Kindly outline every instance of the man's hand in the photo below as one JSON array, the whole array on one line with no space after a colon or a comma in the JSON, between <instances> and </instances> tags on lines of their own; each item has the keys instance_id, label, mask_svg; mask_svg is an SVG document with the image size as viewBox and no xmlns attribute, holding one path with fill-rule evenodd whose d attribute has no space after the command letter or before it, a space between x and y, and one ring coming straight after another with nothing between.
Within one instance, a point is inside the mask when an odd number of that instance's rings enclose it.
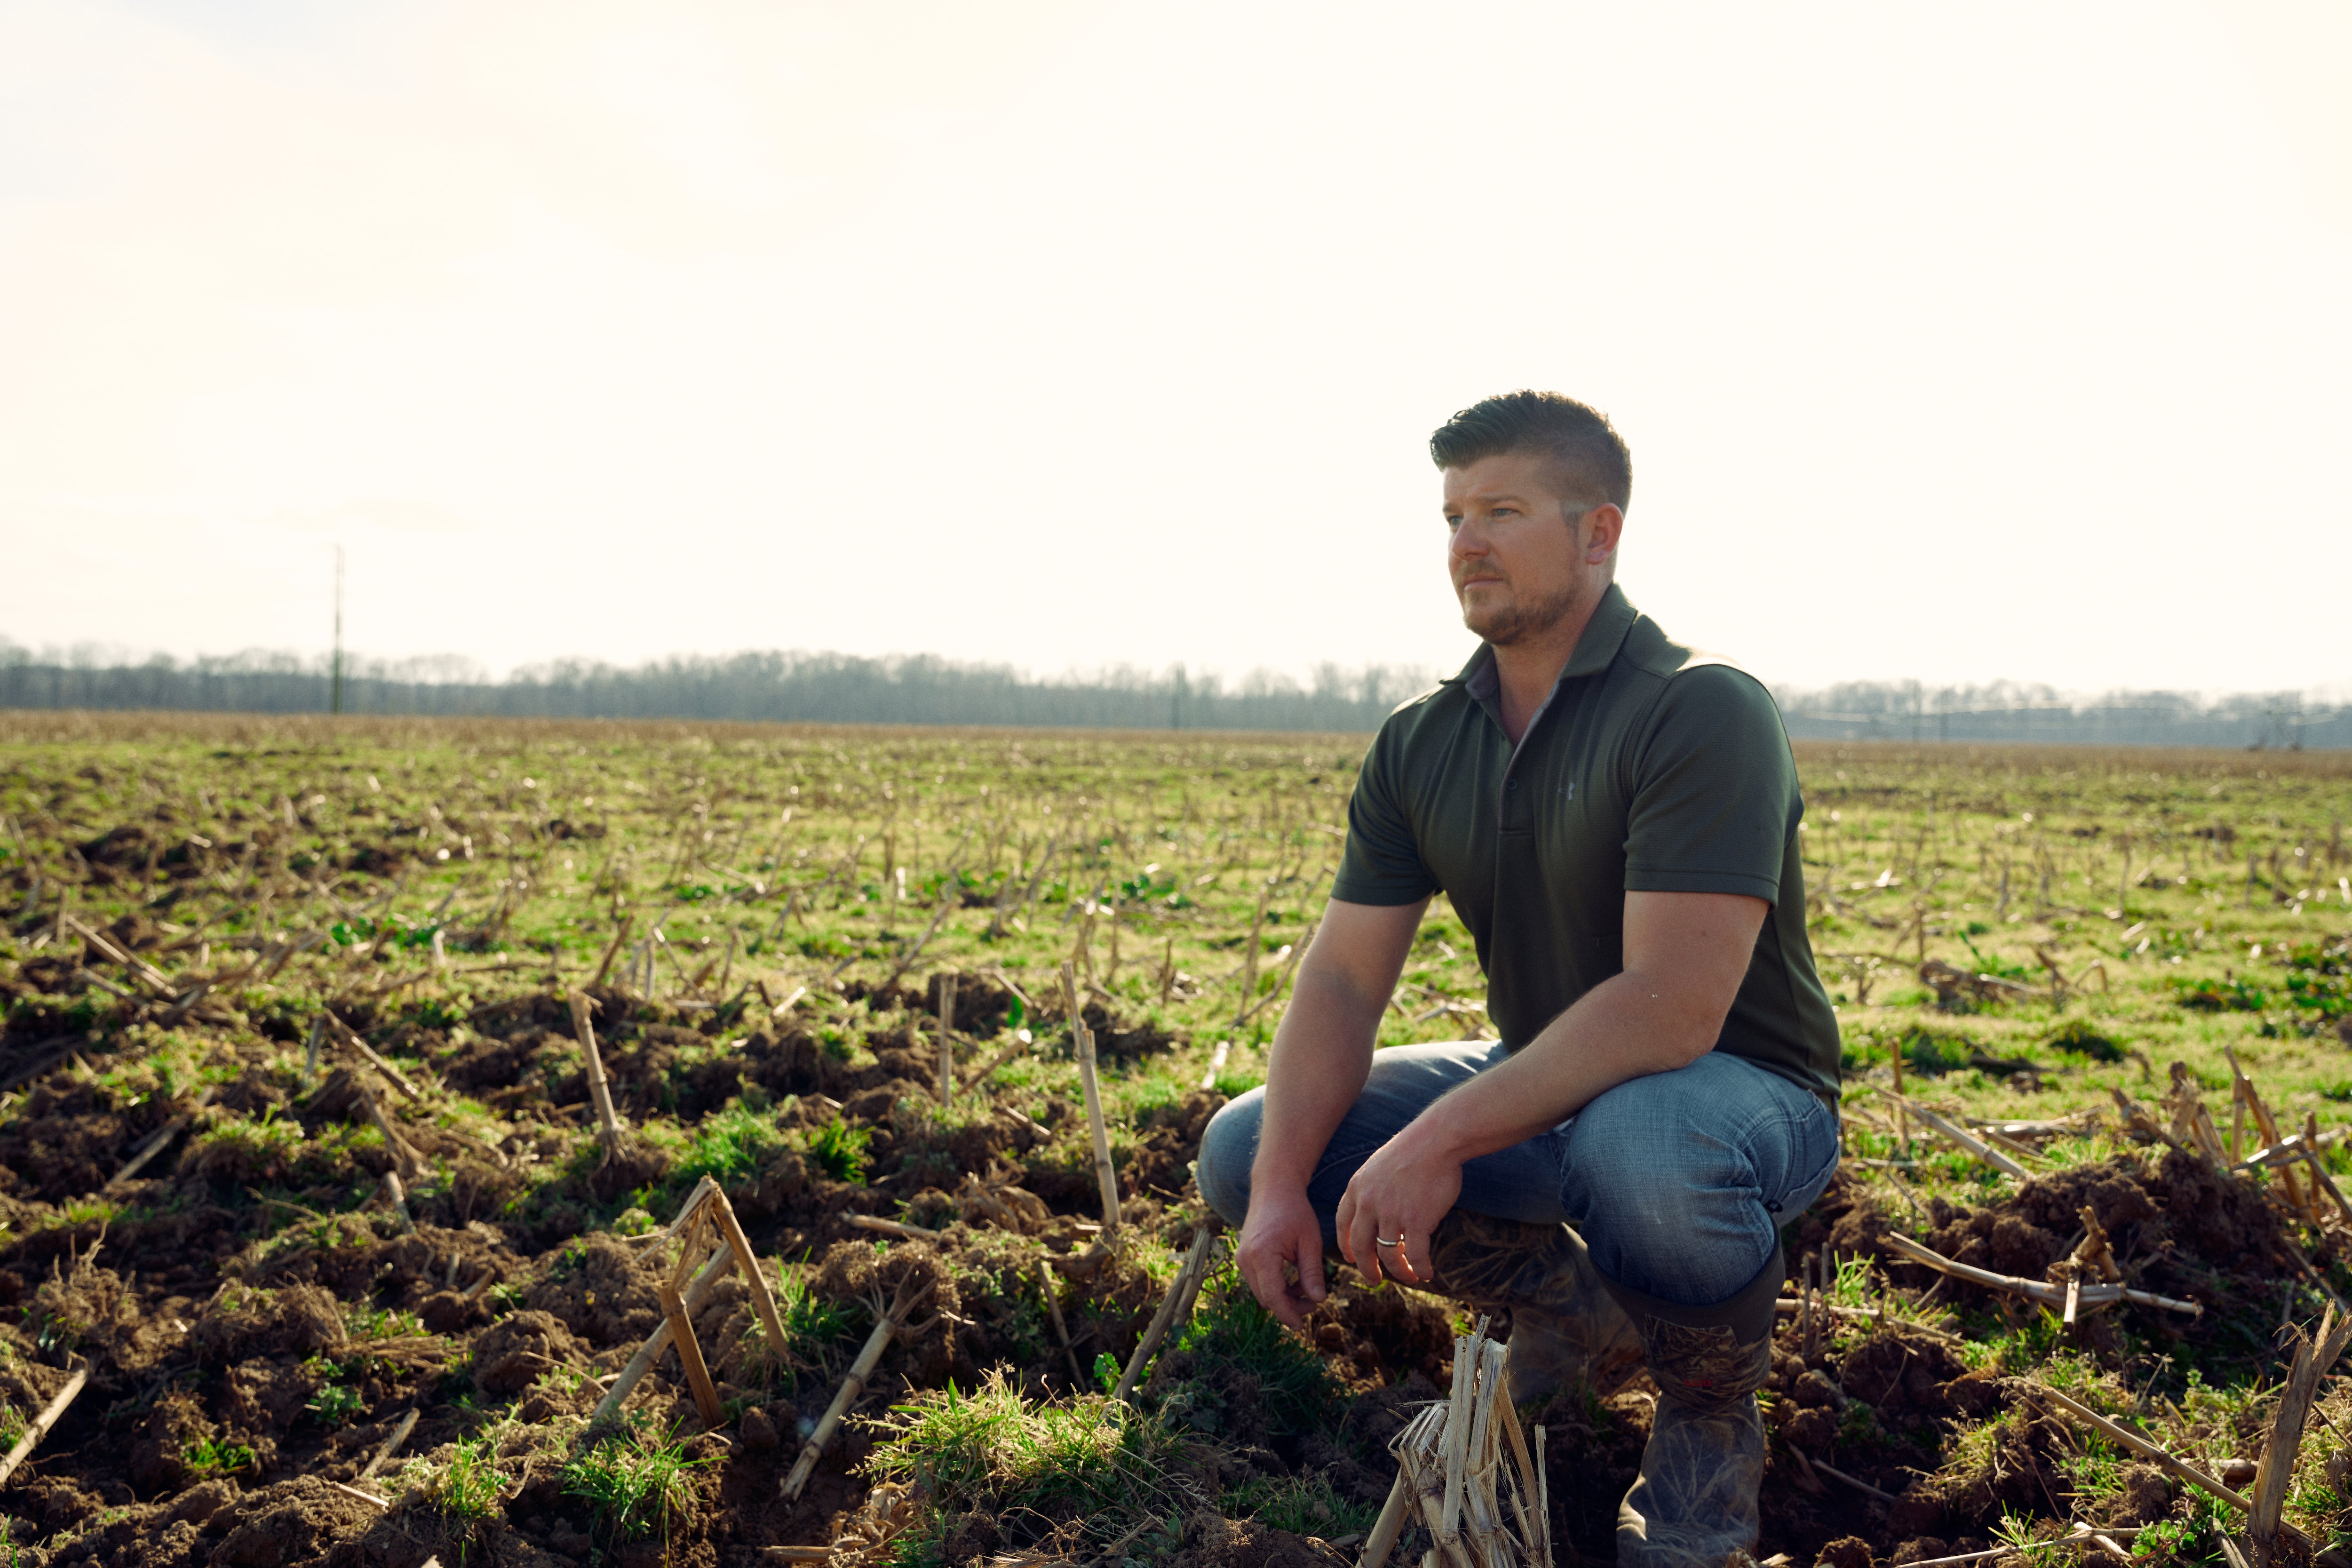
<instances>
[{"instance_id":1,"label":"man's hand","mask_svg":"<svg viewBox=\"0 0 2352 1568\"><path fill-rule=\"evenodd\" d=\"M1336 1226L1340 1251L1367 1278L1376 1283L1384 1274L1403 1283L1425 1286L1434 1278L1428 1247L1433 1231L1454 1204L1462 1186L1462 1160L1433 1147L1417 1127L1409 1127L1375 1152L1353 1177L1339 1206Z\"/></svg>"},{"instance_id":2,"label":"man's hand","mask_svg":"<svg viewBox=\"0 0 2352 1568\"><path fill-rule=\"evenodd\" d=\"M1331 900L1295 977L1291 1001L1272 1044L1248 1208L1236 1252L1236 1265L1259 1301L1286 1326L1303 1329L1307 1312L1326 1297L1321 1227L1306 1193L1322 1153L1367 1081L1377 1031L1427 901L1395 906L1361 905Z\"/></svg>"},{"instance_id":3,"label":"man's hand","mask_svg":"<svg viewBox=\"0 0 2352 1568\"><path fill-rule=\"evenodd\" d=\"M1262 1305L1290 1328L1304 1330L1307 1313L1327 1296L1319 1222L1303 1189L1294 1192L1254 1191L1235 1255L1236 1267Z\"/></svg>"}]
</instances>

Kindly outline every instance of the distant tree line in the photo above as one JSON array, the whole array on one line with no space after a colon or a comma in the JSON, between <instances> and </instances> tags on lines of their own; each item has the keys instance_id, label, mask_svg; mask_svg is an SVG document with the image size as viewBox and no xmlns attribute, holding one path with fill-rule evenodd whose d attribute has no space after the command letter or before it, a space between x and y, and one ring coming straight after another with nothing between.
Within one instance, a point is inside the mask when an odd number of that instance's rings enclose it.
<instances>
[{"instance_id":1,"label":"distant tree line","mask_svg":"<svg viewBox=\"0 0 2352 1568\"><path fill-rule=\"evenodd\" d=\"M1796 738L1935 742L2192 746L2286 750L2352 748L2352 707L2311 700L2298 693L2240 694L2207 699L2174 691L2112 692L2095 698L2066 697L2049 688L2001 682L1981 687L1928 687L1917 682L1848 682L1812 691L1775 690L1790 733Z\"/></svg>"},{"instance_id":2,"label":"distant tree line","mask_svg":"<svg viewBox=\"0 0 2352 1568\"><path fill-rule=\"evenodd\" d=\"M345 661L341 710L363 714L657 719L1171 729L1367 731L1433 679L1423 669L1320 664L1303 680L1263 669L1230 682L1217 675L1124 668L1035 679L1007 666L917 655L875 658L832 653L772 651L663 658L627 668L576 659L527 667L500 680L460 658ZM1928 687L1917 682L1849 682L1817 690L1776 689L1790 735L1802 739L2195 746L2292 750L2352 748L2352 708L2286 693L2201 697L2158 690L2072 698L2041 686ZM90 651L37 654L0 638L0 708L316 712L331 710L336 684L329 660L278 652L135 662Z\"/></svg>"},{"instance_id":3,"label":"distant tree line","mask_svg":"<svg viewBox=\"0 0 2352 1568\"><path fill-rule=\"evenodd\" d=\"M382 715L498 716L1171 729L1366 731L1433 679L1423 671L1381 665L1354 668L1321 664L1304 681L1264 669L1234 680L1178 667L1156 673L1121 666L1093 673L1034 679L1006 666L918 656L872 658L833 653L771 651L662 658L630 668L575 659L527 667L499 681L463 659L441 658L399 662L347 658L341 684L341 711ZM180 661L161 656L138 663L32 652L0 640L0 708L184 710L269 712L331 711L337 686L330 660L280 653L250 653Z\"/></svg>"}]
</instances>

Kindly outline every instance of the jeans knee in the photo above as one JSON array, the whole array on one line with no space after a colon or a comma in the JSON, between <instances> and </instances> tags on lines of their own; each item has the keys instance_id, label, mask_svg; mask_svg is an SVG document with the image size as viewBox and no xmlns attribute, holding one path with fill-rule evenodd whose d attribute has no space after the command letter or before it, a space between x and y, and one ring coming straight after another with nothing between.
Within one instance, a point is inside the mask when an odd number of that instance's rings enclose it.
<instances>
[{"instance_id":1,"label":"jeans knee","mask_svg":"<svg viewBox=\"0 0 2352 1568\"><path fill-rule=\"evenodd\" d=\"M1204 1201L1230 1226L1239 1227L1246 1219L1250 1170L1255 1159L1263 1113L1263 1089L1253 1089L1221 1108L1202 1133L1195 1172L1196 1183Z\"/></svg>"},{"instance_id":2,"label":"jeans knee","mask_svg":"<svg viewBox=\"0 0 2352 1568\"><path fill-rule=\"evenodd\" d=\"M1572 1132L1563 1198L1605 1275L1638 1289L1687 1305L1718 1301L1743 1287L1769 1256L1776 1237L1759 1187L1751 1139L1741 1131L1757 1118L1707 1092L1703 1078L1664 1074L1622 1085L1596 1099L1579 1117Z\"/></svg>"},{"instance_id":3,"label":"jeans knee","mask_svg":"<svg viewBox=\"0 0 2352 1568\"><path fill-rule=\"evenodd\" d=\"M1595 1100L1578 1118L1572 1135L1569 1184L1575 1200L1569 1206L1592 1225L1658 1234L1685 1234L1710 1228L1727 1202L1745 1196L1754 1181L1741 1152L1726 1142L1701 1109L1670 1089L1661 1076L1623 1085Z\"/></svg>"},{"instance_id":4,"label":"jeans knee","mask_svg":"<svg viewBox=\"0 0 2352 1568\"><path fill-rule=\"evenodd\" d=\"M1572 1201L1566 1205L1580 1223L1616 1233L1689 1237L1721 1202L1720 1186L1679 1162L1659 1162L1654 1146L1645 1152L1628 1147L1593 1158L1580 1143L1577 1151L1579 1169L1571 1179Z\"/></svg>"}]
</instances>

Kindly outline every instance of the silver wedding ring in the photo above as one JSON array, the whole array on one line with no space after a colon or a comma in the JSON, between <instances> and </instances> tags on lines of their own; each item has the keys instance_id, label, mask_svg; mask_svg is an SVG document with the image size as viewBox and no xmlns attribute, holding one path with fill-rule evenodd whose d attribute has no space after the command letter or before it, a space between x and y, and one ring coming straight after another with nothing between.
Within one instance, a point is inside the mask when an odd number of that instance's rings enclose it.
<instances>
[{"instance_id":1,"label":"silver wedding ring","mask_svg":"<svg viewBox=\"0 0 2352 1568\"><path fill-rule=\"evenodd\" d=\"M1401 1246L1402 1237L1393 1239L1381 1238L1376 1236L1375 1240L1376 1247L1395 1247Z\"/></svg>"}]
</instances>

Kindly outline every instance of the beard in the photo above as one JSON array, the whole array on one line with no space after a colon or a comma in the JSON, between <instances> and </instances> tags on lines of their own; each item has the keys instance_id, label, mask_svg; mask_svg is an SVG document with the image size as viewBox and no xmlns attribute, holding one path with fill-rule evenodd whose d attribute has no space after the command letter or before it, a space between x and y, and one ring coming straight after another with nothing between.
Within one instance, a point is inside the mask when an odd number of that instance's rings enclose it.
<instances>
[{"instance_id":1,"label":"beard","mask_svg":"<svg viewBox=\"0 0 2352 1568\"><path fill-rule=\"evenodd\" d=\"M1493 647L1508 647L1549 630L1576 608L1581 597L1580 584L1571 584L1550 597L1531 601L1515 598L1507 604L1474 609L1465 606L1463 616L1465 626Z\"/></svg>"}]
</instances>

